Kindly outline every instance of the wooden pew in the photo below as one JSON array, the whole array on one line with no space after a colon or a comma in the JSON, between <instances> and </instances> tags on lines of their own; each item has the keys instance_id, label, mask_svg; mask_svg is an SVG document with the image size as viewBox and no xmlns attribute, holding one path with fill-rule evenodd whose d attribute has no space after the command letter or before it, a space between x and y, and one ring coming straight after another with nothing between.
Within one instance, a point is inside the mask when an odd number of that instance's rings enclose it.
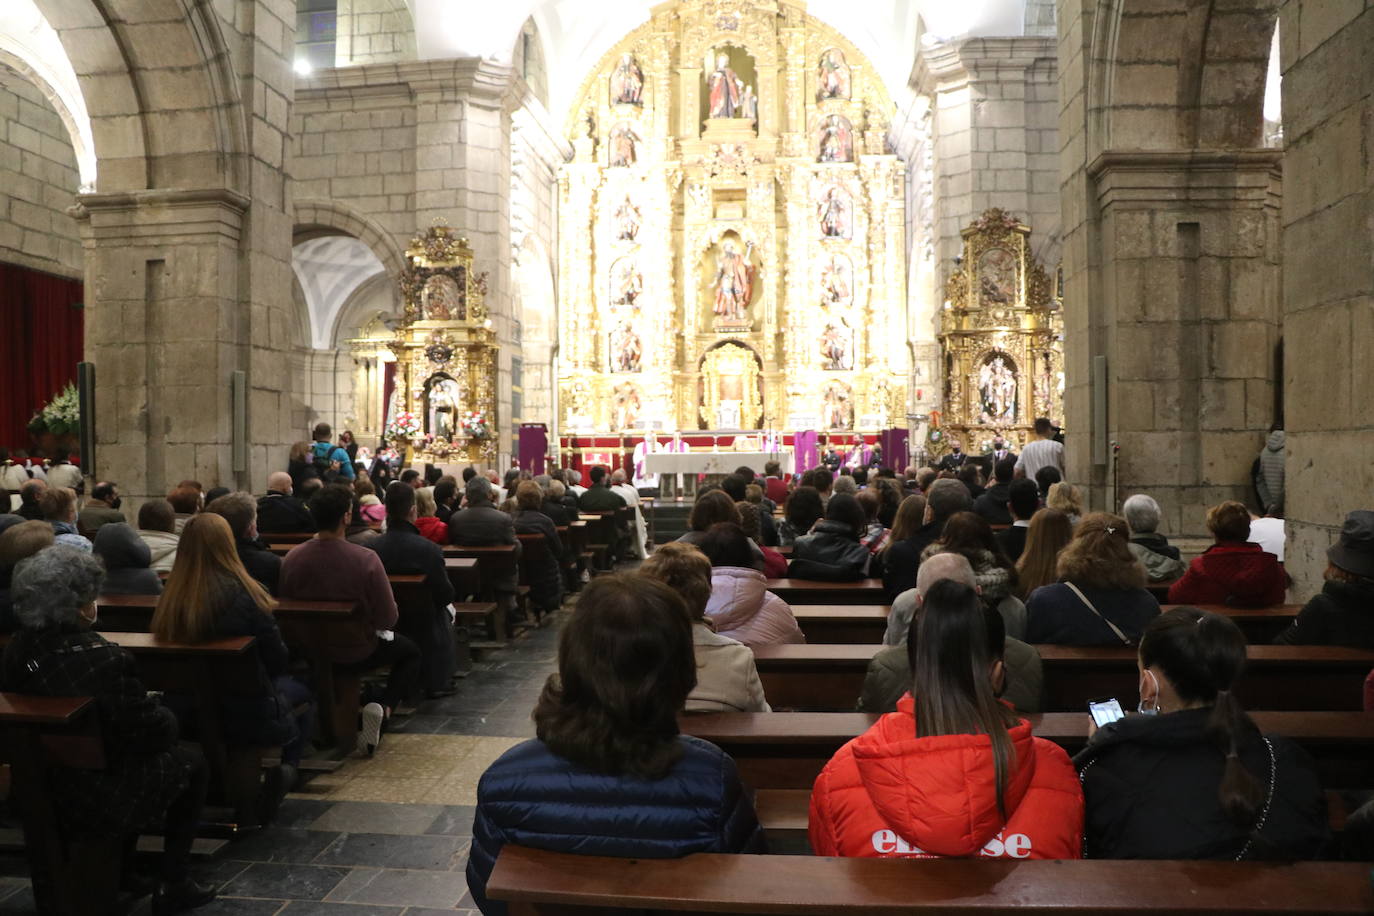
<instances>
[{"instance_id":1,"label":"wooden pew","mask_svg":"<svg viewBox=\"0 0 1374 916\"><path fill-rule=\"evenodd\" d=\"M97 598L97 620L94 628L103 632L148 632L159 595L107 595ZM280 624L288 620L306 623L317 621L336 621L349 619L354 605L350 602L278 599L278 604L273 613Z\"/></svg>"},{"instance_id":2,"label":"wooden pew","mask_svg":"<svg viewBox=\"0 0 1374 916\"><path fill-rule=\"evenodd\" d=\"M35 900L41 912L76 914L100 912L116 898L122 866L122 850L119 838L75 838L69 841L63 838L45 771L52 766L97 770L105 767L104 749L97 721L95 701L89 697L43 697L0 692L0 759L9 764L12 775L10 798L21 819Z\"/></svg>"},{"instance_id":3,"label":"wooden pew","mask_svg":"<svg viewBox=\"0 0 1374 916\"><path fill-rule=\"evenodd\" d=\"M744 782L756 789L809 789L823 766L843 744L867 730L878 717L868 713L772 713L691 714L680 717L681 732L712 742L734 757ZM1263 732L1286 736L1305 748L1317 762L1325 787L1374 788L1374 717L1360 712L1257 711L1251 715ZM1061 746L1071 755L1082 749L1088 738L1089 716L1084 712L1028 714L1035 734Z\"/></svg>"},{"instance_id":4,"label":"wooden pew","mask_svg":"<svg viewBox=\"0 0 1374 916\"><path fill-rule=\"evenodd\" d=\"M1308 710L1360 710L1363 681L1374 666L1374 652L1334 647L1292 646L1250 646L1248 666L1236 693L1247 709ZM753 651L766 696L775 708L852 709L859 698L867 665L880 645L807 645L760 646ZM1136 651L1126 647L1095 648L1052 646L1037 646L1043 662L1046 711L1082 711L1088 698L1107 695L1127 699L1137 696Z\"/></svg>"},{"instance_id":5,"label":"wooden pew","mask_svg":"<svg viewBox=\"0 0 1374 916\"><path fill-rule=\"evenodd\" d=\"M767 580L767 588L791 605L824 605L828 604L859 605L881 604L886 602L885 593L881 579L870 579L848 582L831 582L783 578Z\"/></svg>"},{"instance_id":6,"label":"wooden pew","mask_svg":"<svg viewBox=\"0 0 1374 916\"><path fill-rule=\"evenodd\" d=\"M455 580L455 588L459 590L459 597L472 596L477 605L482 608L480 616L474 608L466 615L469 623L476 623L479 615L490 628L490 639L487 646L504 646L507 637L504 614L484 610L496 600L495 584L513 576L518 577L518 564L517 545L468 546L450 545L443 546L446 567L450 560L472 560L476 562L476 577L480 587L459 589ZM457 567L449 567L451 579ZM463 575L472 575L464 570Z\"/></svg>"},{"instance_id":7,"label":"wooden pew","mask_svg":"<svg viewBox=\"0 0 1374 916\"><path fill-rule=\"evenodd\" d=\"M884 604L866 605L828 605L794 604L793 611L809 643L832 644L880 644L886 628L889 606ZM1202 609L1230 617L1239 627L1252 645L1269 645L1275 636L1288 627L1301 609L1302 605L1284 605L1259 609L1248 609L1209 604ZM1166 605L1161 608L1166 611L1177 606Z\"/></svg>"},{"instance_id":8,"label":"wooden pew","mask_svg":"<svg viewBox=\"0 0 1374 916\"><path fill-rule=\"evenodd\" d=\"M1289 864L1230 862L1039 861L1006 859L864 859L698 854L678 859L582 857L509 845L502 850L487 886L488 897L508 902L510 916L584 916L627 910L645 914L859 914L895 916L919 912L1008 914L1028 909L1086 914L1239 913L1366 913L1374 906L1368 863L1308 862Z\"/></svg>"}]
</instances>

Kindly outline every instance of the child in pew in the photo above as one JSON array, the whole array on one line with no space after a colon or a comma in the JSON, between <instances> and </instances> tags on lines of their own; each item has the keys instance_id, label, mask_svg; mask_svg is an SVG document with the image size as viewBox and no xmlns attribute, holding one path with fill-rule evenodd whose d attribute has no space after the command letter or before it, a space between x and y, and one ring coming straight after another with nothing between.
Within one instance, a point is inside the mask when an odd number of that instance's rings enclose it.
<instances>
[{"instance_id":1,"label":"child in pew","mask_svg":"<svg viewBox=\"0 0 1374 916\"><path fill-rule=\"evenodd\" d=\"M165 916L200 906L215 898L214 887L197 883L188 873L190 854L205 799L209 769L199 751L177 745L176 717L151 697L139 679L132 656L90 629L96 618L96 601L104 574L101 564L91 554L61 545L46 548L17 565L12 582L12 597L20 629L5 649L0 672L0 689L39 696L94 697L98 712L107 765L99 770L52 768L48 777L59 821L68 836L123 837L127 843L126 866L138 831L161 820L165 839L152 906L154 916ZM122 876L122 889L140 897L150 892L127 866Z\"/></svg>"},{"instance_id":2,"label":"child in pew","mask_svg":"<svg viewBox=\"0 0 1374 916\"><path fill-rule=\"evenodd\" d=\"M263 793L262 821L267 822L281 798L292 786L303 751L313 728L314 706L310 688L290 675L288 651L271 612L276 604L262 585L249 574L238 555L229 523L219 514L205 511L189 519L180 537L177 561L154 611L150 631L160 639L184 643L198 643L221 638L251 636L268 680L259 697L225 697L221 717L227 744L246 747L281 747L281 765L269 774ZM195 716L192 709L178 709L185 719Z\"/></svg>"},{"instance_id":3,"label":"child in pew","mask_svg":"<svg viewBox=\"0 0 1374 916\"><path fill-rule=\"evenodd\" d=\"M1086 799L1086 854L1091 858L1284 860L1314 858L1329 840L1325 799L1314 762L1302 748L1282 737L1262 735L1232 693L1246 661L1246 642L1238 627L1228 617L1183 606L1157 617L1146 628L1138 652L1140 715L1117 720L1096 731L1076 758Z\"/></svg>"},{"instance_id":4,"label":"child in pew","mask_svg":"<svg viewBox=\"0 0 1374 916\"><path fill-rule=\"evenodd\" d=\"M1046 859L1079 858L1081 851L1084 800L1073 767L1062 748L1032 735L1030 724L995 697L1004 666L988 648L986 610L973 587L946 578L931 585L916 624L915 639L908 642L914 676L911 696L901 699L897 712L884 715L864 734L842 746L817 778L811 797L809 839L815 854L855 857L961 857L976 856Z\"/></svg>"},{"instance_id":5,"label":"child in pew","mask_svg":"<svg viewBox=\"0 0 1374 916\"><path fill-rule=\"evenodd\" d=\"M573 615L560 635L558 675L551 675L534 713L538 738L517 745L492 764L480 779L467 875L473 901L486 916L505 916L507 905L487 899L485 889L498 855L507 843L555 851L614 857L675 858L698 852L763 852L763 836L751 801L730 758L710 743L678 734L677 716L696 682L691 627L681 598L667 586L641 575L610 575L594 579L584 590Z\"/></svg>"},{"instance_id":6,"label":"child in pew","mask_svg":"<svg viewBox=\"0 0 1374 916\"><path fill-rule=\"evenodd\" d=\"M639 568L638 573L665 584L683 598L692 626L694 653L697 666L697 683L686 700L685 712L770 712L756 666L752 650L740 642L716 632L714 622L705 613L712 594L712 569L710 561L697 547L681 542L673 542L659 546Z\"/></svg>"},{"instance_id":7,"label":"child in pew","mask_svg":"<svg viewBox=\"0 0 1374 916\"><path fill-rule=\"evenodd\" d=\"M884 648L875 655L868 665L858 706L861 712L878 713L894 712L900 699L909 692L912 682L908 641L914 633L913 622L920 609L922 597L936 582L947 579L962 583L979 591L984 604L990 649L1004 667L998 696L1023 714L1041 712L1043 688L1043 666L1036 648L1007 635L1006 620L1000 610L987 607L986 596L980 591L975 571L966 556L948 553L935 555L923 562L917 576L916 587L898 596L889 614Z\"/></svg>"}]
</instances>

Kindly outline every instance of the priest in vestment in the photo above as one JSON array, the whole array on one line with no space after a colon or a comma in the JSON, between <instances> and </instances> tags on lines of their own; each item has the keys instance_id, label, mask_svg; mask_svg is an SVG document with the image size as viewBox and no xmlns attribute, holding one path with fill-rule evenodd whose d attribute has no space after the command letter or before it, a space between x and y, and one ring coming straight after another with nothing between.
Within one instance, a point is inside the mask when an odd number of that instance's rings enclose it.
<instances>
[{"instance_id":1,"label":"priest in vestment","mask_svg":"<svg viewBox=\"0 0 1374 916\"><path fill-rule=\"evenodd\" d=\"M640 490L658 488L660 475L656 473L650 473L646 468L646 459L648 455L658 451L655 434L646 431L642 440L635 446L633 456L633 485Z\"/></svg>"}]
</instances>

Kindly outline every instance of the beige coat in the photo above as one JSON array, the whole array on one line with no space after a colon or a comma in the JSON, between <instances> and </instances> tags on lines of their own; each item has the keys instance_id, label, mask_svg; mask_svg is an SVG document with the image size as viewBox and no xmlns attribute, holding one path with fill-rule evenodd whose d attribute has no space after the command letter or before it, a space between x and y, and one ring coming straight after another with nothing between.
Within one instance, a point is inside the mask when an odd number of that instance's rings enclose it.
<instances>
[{"instance_id":1,"label":"beige coat","mask_svg":"<svg viewBox=\"0 0 1374 916\"><path fill-rule=\"evenodd\" d=\"M179 539L177 534L151 530L145 530L139 529L138 535L150 549L151 559L150 568L158 572L171 571L175 560Z\"/></svg>"},{"instance_id":2,"label":"beige coat","mask_svg":"<svg viewBox=\"0 0 1374 916\"><path fill-rule=\"evenodd\" d=\"M693 626L694 643L697 666L697 685L688 698L685 706L686 712L772 712L765 698L751 649L736 640L717 634L703 622Z\"/></svg>"}]
</instances>

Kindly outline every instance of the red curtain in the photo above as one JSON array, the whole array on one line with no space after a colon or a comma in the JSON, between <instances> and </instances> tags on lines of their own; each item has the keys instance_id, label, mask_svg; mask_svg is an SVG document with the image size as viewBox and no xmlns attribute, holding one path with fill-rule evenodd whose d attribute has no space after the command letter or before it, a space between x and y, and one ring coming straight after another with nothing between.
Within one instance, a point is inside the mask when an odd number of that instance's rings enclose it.
<instances>
[{"instance_id":1,"label":"red curtain","mask_svg":"<svg viewBox=\"0 0 1374 916\"><path fill-rule=\"evenodd\" d=\"M76 367L83 357L83 283L55 276L15 265L0 263L0 447L28 449L31 437L26 427L34 412L76 378Z\"/></svg>"}]
</instances>

